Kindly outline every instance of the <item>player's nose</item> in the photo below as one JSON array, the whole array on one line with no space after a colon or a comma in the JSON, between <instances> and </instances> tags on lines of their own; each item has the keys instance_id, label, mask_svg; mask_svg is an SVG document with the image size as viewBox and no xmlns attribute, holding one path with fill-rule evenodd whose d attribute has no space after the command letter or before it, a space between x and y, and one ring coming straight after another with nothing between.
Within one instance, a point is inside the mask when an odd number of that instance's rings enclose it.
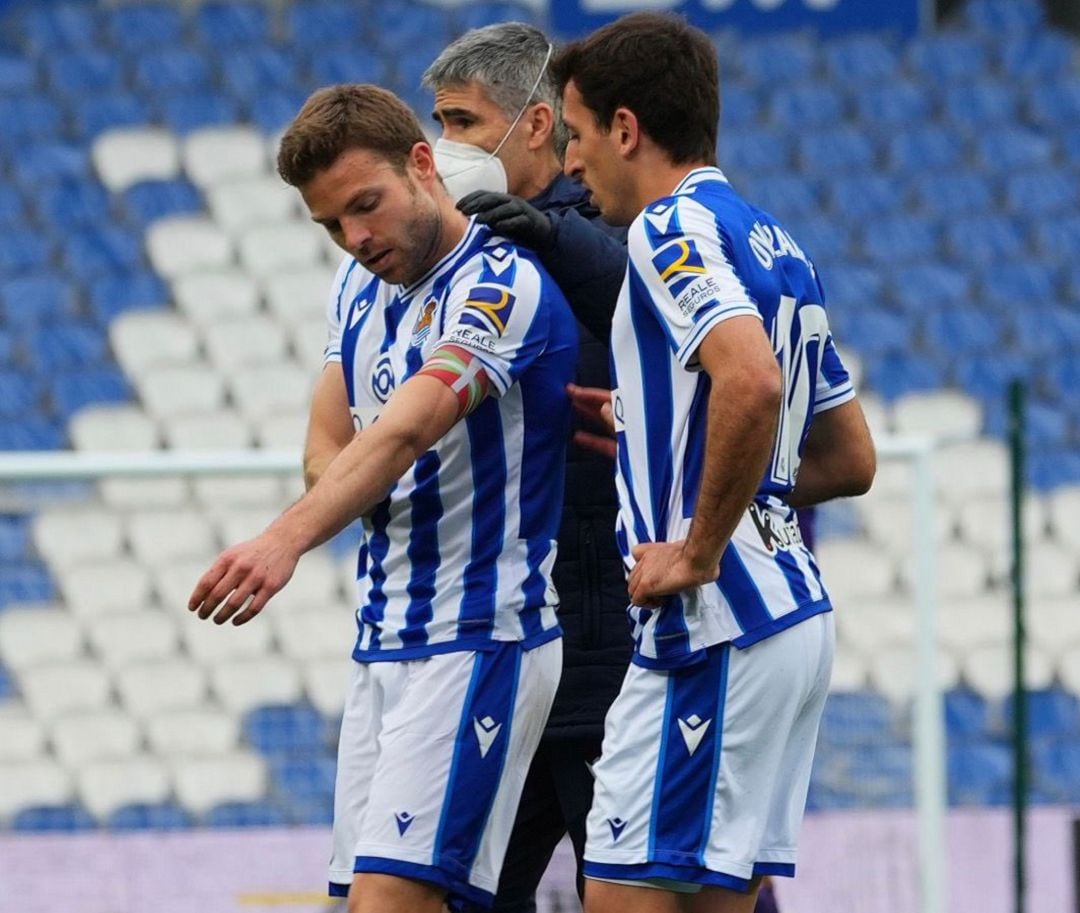
<instances>
[{"instance_id":1,"label":"player's nose","mask_svg":"<svg viewBox=\"0 0 1080 913\"><path fill-rule=\"evenodd\" d=\"M355 253L361 250L372 239L372 233L363 220L353 217L344 217L342 221L342 229L345 243L348 250Z\"/></svg>"}]
</instances>

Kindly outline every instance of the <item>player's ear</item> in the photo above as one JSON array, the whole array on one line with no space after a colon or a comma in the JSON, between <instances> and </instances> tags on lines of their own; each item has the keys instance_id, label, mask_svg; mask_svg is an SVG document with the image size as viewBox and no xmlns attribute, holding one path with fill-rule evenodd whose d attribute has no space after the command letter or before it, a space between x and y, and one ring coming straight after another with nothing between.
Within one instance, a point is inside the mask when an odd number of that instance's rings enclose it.
<instances>
[{"instance_id":1,"label":"player's ear","mask_svg":"<svg viewBox=\"0 0 1080 913\"><path fill-rule=\"evenodd\" d=\"M555 124L554 112L550 105L540 101L529 108L524 119L529 133L527 144L530 150L537 150L550 140Z\"/></svg>"},{"instance_id":2,"label":"player's ear","mask_svg":"<svg viewBox=\"0 0 1080 913\"><path fill-rule=\"evenodd\" d=\"M425 180L434 178L437 173L432 147L426 141L417 141L410 150L408 163L418 178Z\"/></svg>"},{"instance_id":3,"label":"player's ear","mask_svg":"<svg viewBox=\"0 0 1080 913\"><path fill-rule=\"evenodd\" d=\"M623 157L627 157L635 151L640 143L641 137L640 125L636 116L630 109L623 107L618 107L613 115L610 134L613 138L619 152Z\"/></svg>"}]
</instances>

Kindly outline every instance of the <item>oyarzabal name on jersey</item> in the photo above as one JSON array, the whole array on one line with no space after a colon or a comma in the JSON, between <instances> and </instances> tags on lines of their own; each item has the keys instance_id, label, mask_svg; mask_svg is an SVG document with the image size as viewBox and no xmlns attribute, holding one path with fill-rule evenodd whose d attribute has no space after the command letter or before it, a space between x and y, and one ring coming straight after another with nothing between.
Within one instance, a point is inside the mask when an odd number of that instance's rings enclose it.
<instances>
[{"instance_id":1,"label":"oyarzabal name on jersey","mask_svg":"<svg viewBox=\"0 0 1080 913\"><path fill-rule=\"evenodd\" d=\"M716 298L720 291L719 284L713 276L705 276L690 284L676 300L676 305L684 315L688 316L694 313L704 301Z\"/></svg>"},{"instance_id":2,"label":"oyarzabal name on jersey","mask_svg":"<svg viewBox=\"0 0 1080 913\"><path fill-rule=\"evenodd\" d=\"M814 266L806 255L786 231L779 226L756 222L748 235L748 243L758 262L767 270L772 270L775 260L785 256L791 256L803 262L814 273Z\"/></svg>"}]
</instances>

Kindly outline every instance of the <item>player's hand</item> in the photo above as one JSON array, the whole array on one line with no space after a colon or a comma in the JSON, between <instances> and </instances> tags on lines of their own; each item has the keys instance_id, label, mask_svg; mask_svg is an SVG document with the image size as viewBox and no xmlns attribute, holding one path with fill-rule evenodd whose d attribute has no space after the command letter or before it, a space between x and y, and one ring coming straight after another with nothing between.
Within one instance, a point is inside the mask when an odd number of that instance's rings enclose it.
<instances>
[{"instance_id":1,"label":"player's hand","mask_svg":"<svg viewBox=\"0 0 1080 913\"><path fill-rule=\"evenodd\" d=\"M300 555L270 529L254 539L230 548L223 552L198 582L189 600L188 609L204 620L213 616L214 623L221 625L231 618L234 625L241 625L253 619L262 609L270 598L283 588L293 574Z\"/></svg>"},{"instance_id":2,"label":"player's hand","mask_svg":"<svg viewBox=\"0 0 1080 913\"><path fill-rule=\"evenodd\" d=\"M595 451L614 459L616 454L615 426L611 398L611 391L600 388L587 388L569 384L566 389L575 410L581 415L604 429L605 434L596 434L585 431L576 431L573 438L578 445Z\"/></svg>"},{"instance_id":3,"label":"player's hand","mask_svg":"<svg viewBox=\"0 0 1080 913\"><path fill-rule=\"evenodd\" d=\"M495 232L534 250L541 251L548 249L554 240L554 232L551 221L547 215L520 198L509 194L486 191L474 191L461 199L456 206L466 215L472 216Z\"/></svg>"},{"instance_id":4,"label":"player's hand","mask_svg":"<svg viewBox=\"0 0 1080 913\"><path fill-rule=\"evenodd\" d=\"M645 607L660 607L666 597L716 580L719 575L719 562L703 567L689 556L685 549L685 539L671 542L641 543L631 550L636 562L628 578L628 594L633 605Z\"/></svg>"}]
</instances>

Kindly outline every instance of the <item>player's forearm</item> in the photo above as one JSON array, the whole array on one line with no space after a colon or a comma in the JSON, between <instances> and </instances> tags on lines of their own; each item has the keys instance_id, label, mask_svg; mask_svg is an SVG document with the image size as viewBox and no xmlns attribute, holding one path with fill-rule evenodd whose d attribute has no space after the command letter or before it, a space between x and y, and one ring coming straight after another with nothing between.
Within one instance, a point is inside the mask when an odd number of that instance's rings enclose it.
<instances>
[{"instance_id":1,"label":"player's forearm","mask_svg":"<svg viewBox=\"0 0 1080 913\"><path fill-rule=\"evenodd\" d=\"M803 453L796 484L787 501L794 507L801 508L819 504L836 498L853 497L864 494L868 491L875 472L875 460L872 450L868 456L861 457L858 464L842 453Z\"/></svg>"},{"instance_id":2,"label":"player's forearm","mask_svg":"<svg viewBox=\"0 0 1080 913\"><path fill-rule=\"evenodd\" d=\"M694 514L684 548L686 554L696 567L715 569L730 538L758 489L775 441L781 394L778 374L763 372L744 372L721 383L714 377L709 399L708 427L702 473Z\"/></svg>"},{"instance_id":3,"label":"player's forearm","mask_svg":"<svg viewBox=\"0 0 1080 913\"><path fill-rule=\"evenodd\" d=\"M344 447L327 442L319 444L310 442L305 449L303 464L303 472L306 491L310 491L319 480L333 461L343 451Z\"/></svg>"}]
</instances>

